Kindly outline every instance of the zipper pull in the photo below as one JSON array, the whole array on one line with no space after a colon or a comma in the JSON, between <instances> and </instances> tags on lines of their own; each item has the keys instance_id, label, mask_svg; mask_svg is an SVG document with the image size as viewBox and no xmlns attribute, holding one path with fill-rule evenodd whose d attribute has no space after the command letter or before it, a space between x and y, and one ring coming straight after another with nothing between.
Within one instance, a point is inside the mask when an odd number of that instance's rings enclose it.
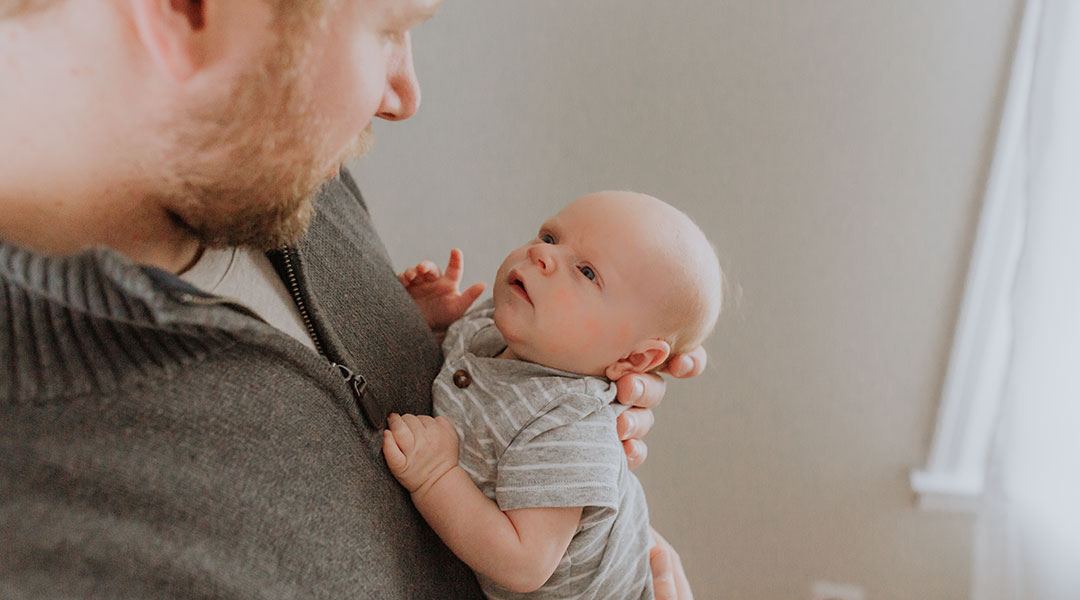
<instances>
[{"instance_id":1,"label":"zipper pull","mask_svg":"<svg viewBox=\"0 0 1080 600\"><path fill-rule=\"evenodd\" d=\"M344 379L350 385L357 400L362 400L366 393L367 387L367 381L363 376L355 373L350 369L344 365L336 363L330 363L333 367L337 368Z\"/></svg>"},{"instance_id":2,"label":"zipper pull","mask_svg":"<svg viewBox=\"0 0 1080 600\"><path fill-rule=\"evenodd\" d=\"M351 389L358 405L371 426L378 428L382 427L385 419L377 420L372 413L374 400L368 393L368 384L365 377L357 373L354 373L351 369L344 365L332 362L331 366L337 369Z\"/></svg>"}]
</instances>

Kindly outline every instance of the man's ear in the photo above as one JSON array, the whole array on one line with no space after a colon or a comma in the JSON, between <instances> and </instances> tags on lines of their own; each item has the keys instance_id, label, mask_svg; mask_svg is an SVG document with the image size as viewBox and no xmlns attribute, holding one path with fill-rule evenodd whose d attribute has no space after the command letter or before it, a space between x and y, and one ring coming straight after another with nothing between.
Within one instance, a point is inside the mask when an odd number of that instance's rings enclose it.
<instances>
[{"instance_id":1,"label":"man's ear","mask_svg":"<svg viewBox=\"0 0 1080 600\"><path fill-rule=\"evenodd\" d=\"M614 363L605 368L605 375L609 380L614 381L629 373L644 373L650 371L664 363L670 355L671 351L670 345L666 341L659 339L648 339L636 344L631 352Z\"/></svg>"},{"instance_id":2,"label":"man's ear","mask_svg":"<svg viewBox=\"0 0 1080 600\"><path fill-rule=\"evenodd\" d=\"M134 24L140 40L158 67L177 81L186 81L195 74L204 63L207 40L206 35L207 2L200 0L130 0Z\"/></svg>"}]
</instances>

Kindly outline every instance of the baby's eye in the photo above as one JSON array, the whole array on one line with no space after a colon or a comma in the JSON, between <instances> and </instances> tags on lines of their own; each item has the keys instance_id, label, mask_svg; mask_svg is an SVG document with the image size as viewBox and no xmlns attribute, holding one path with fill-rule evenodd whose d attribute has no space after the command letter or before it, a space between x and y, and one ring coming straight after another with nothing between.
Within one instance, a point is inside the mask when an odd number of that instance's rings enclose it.
<instances>
[{"instance_id":1,"label":"baby's eye","mask_svg":"<svg viewBox=\"0 0 1080 600\"><path fill-rule=\"evenodd\" d=\"M587 266L582 266L578 268L584 276L591 281L596 281L597 277L596 273L591 267Z\"/></svg>"},{"instance_id":2,"label":"baby's eye","mask_svg":"<svg viewBox=\"0 0 1080 600\"><path fill-rule=\"evenodd\" d=\"M550 234L542 234L539 238L541 241L547 244L555 244L555 238Z\"/></svg>"}]
</instances>

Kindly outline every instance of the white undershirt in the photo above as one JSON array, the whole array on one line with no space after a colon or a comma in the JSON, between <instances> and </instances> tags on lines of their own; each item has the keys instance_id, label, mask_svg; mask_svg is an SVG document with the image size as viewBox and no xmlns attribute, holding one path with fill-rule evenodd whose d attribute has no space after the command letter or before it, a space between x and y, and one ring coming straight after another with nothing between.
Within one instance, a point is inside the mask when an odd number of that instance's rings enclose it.
<instances>
[{"instance_id":1,"label":"white undershirt","mask_svg":"<svg viewBox=\"0 0 1080 600\"><path fill-rule=\"evenodd\" d=\"M262 252L243 248L226 248L222 249L206 249L194 266L181 275L181 279L205 292L237 302L249 308L273 326L315 350L314 343L310 337L292 297L267 257Z\"/></svg>"}]
</instances>

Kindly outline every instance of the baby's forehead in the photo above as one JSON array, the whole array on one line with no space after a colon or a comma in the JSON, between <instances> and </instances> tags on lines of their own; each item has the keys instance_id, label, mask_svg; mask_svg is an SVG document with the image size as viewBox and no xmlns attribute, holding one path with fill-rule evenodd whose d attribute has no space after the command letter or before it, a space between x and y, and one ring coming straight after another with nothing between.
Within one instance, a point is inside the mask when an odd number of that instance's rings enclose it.
<instances>
[{"instance_id":1,"label":"baby's forehead","mask_svg":"<svg viewBox=\"0 0 1080 600\"><path fill-rule=\"evenodd\" d=\"M554 226L565 225L575 227L590 242L594 242L608 250L618 252L662 266L678 263L701 249L694 246L709 246L698 227L682 212L656 198L635 192L600 192L581 197L567 206L549 221Z\"/></svg>"}]
</instances>

